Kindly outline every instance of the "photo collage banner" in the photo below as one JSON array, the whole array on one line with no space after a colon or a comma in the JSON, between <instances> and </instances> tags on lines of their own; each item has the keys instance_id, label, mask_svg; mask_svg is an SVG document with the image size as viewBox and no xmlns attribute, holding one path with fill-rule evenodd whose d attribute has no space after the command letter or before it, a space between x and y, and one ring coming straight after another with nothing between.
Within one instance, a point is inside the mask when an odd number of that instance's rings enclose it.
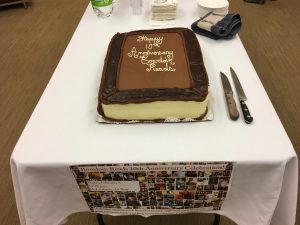
<instances>
[{"instance_id":1,"label":"photo collage banner","mask_svg":"<svg viewBox=\"0 0 300 225\"><path fill-rule=\"evenodd\" d=\"M192 212L198 212L210 210L220 210L225 199L229 192L234 164L233 162L183 162L179 163L158 163L112 164L82 165L77 165L69 166L87 203L91 212L106 214L132 215L136 214L147 215L174 214Z\"/></svg>"}]
</instances>

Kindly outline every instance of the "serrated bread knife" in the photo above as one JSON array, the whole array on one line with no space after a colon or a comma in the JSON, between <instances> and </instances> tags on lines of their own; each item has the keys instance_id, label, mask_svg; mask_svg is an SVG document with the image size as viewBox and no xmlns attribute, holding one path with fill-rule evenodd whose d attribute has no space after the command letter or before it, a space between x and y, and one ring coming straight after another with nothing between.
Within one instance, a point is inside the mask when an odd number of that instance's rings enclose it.
<instances>
[{"instance_id":1,"label":"serrated bread knife","mask_svg":"<svg viewBox=\"0 0 300 225\"><path fill-rule=\"evenodd\" d=\"M223 85L224 93L227 105L229 115L231 119L235 121L236 120L239 118L239 113L237 109L237 107L235 101L233 97L233 92L231 86L227 77L224 73L220 72L222 84Z\"/></svg>"},{"instance_id":2,"label":"serrated bread knife","mask_svg":"<svg viewBox=\"0 0 300 225\"><path fill-rule=\"evenodd\" d=\"M245 102L247 99L247 98L242 87L240 82L234 70L230 66L230 70L231 74L235 87L240 103L244 118L245 122L248 124L249 124L253 121L253 117L252 117L248 108Z\"/></svg>"}]
</instances>

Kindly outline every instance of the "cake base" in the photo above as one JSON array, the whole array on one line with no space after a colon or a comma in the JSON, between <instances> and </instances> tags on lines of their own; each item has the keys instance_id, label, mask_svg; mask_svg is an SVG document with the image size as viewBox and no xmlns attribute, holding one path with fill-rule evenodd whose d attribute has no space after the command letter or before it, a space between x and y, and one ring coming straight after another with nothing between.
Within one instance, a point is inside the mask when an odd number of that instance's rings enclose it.
<instances>
[{"instance_id":1,"label":"cake base","mask_svg":"<svg viewBox=\"0 0 300 225\"><path fill-rule=\"evenodd\" d=\"M127 120L158 120L168 118L197 118L202 117L206 112L208 98L206 100L202 102L190 101L158 101L147 103L143 103L137 104L133 103L125 104L112 104L108 105L102 104L102 107L105 113L105 117L112 120L123 120L124 117Z\"/></svg>"},{"instance_id":2,"label":"cake base","mask_svg":"<svg viewBox=\"0 0 300 225\"><path fill-rule=\"evenodd\" d=\"M197 122L212 121L213 119L213 115L212 111L208 108L207 109L207 113L203 116L202 117L193 119L189 118L182 119L174 118L169 118L161 120L157 120L153 121L153 120L144 121L140 120L122 121L110 120L106 118L101 115L97 115L96 122L100 123L109 124L127 124L146 123L173 123L192 122Z\"/></svg>"},{"instance_id":3,"label":"cake base","mask_svg":"<svg viewBox=\"0 0 300 225\"><path fill-rule=\"evenodd\" d=\"M172 117L166 118L167 119L147 120L111 120L99 114L98 114L96 118L96 122L106 124L127 124L146 123L173 123L192 122L212 121L214 117L213 113L212 104L213 100L211 96L211 94L209 94L208 97L208 102L207 106L206 111L201 117L197 118L188 118L180 119Z\"/></svg>"}]
</instances>

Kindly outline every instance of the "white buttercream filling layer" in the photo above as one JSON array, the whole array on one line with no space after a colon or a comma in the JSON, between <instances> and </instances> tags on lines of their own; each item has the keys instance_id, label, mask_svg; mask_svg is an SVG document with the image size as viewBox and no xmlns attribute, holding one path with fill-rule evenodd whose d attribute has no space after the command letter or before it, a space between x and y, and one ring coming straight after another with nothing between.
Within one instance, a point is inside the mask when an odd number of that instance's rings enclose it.
<instances>
[{"instance_id":1,"label":"white buttercream filling layer","mask_svg":"<svg viewBox=\"0 0 300 225\"><path fill-rule=\"evenodd\" d=\"M208 102L208 96L204 101L200 102L194 101L158 101L146 103L140 103L118 104L110 104L108 105L102 104L103 109L105 117L117 120L151 120L171 118L176 118L180 119L189 118L193 119L198 118L204 115L206 111Z\"/></svg>"}]
</instances>

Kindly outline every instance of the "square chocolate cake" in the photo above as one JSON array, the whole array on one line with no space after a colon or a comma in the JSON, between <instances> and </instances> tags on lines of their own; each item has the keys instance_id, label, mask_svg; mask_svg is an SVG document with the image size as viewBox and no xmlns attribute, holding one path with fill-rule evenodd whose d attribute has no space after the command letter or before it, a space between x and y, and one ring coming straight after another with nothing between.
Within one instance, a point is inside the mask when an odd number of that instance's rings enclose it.
<instances>
[{"instance_id":1,"label":"square chocolate cake","mask_svg":"<svg viewBox=\"0 0 300 225\"><path fill-rule=\"evenodd\" d=\"M114 121L164 121L170 119L180 120L189 119L200 121L205 115L207 111L208 95L208 78L204 64L200 47L197 39L194 33L190 30L186 28L171 28L167 29L143 30L115 34L110 42L104 64L98 100L98 113L107 120Z\"/></svg>"}]
</instances>

